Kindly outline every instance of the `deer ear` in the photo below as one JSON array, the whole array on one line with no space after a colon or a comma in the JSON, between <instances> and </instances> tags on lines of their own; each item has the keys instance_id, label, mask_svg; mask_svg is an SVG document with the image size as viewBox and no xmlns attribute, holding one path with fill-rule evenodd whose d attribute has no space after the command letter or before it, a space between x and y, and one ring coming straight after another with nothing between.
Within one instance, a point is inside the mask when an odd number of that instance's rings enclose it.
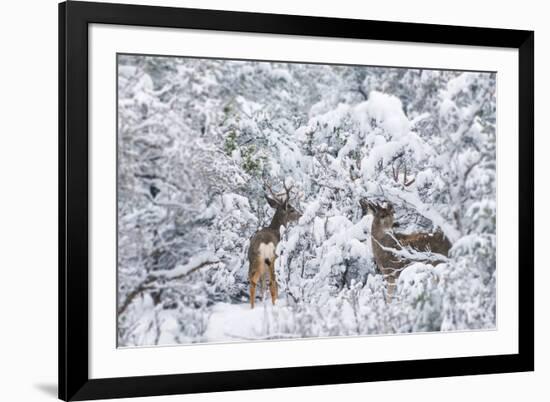
<instances>
[{"instance_id":1,"label":"deer ear","mask_svg":"<svg viewBox=\"0 0 550 402\"><path fill-rule=\"evenodd\" d=\"M365 211L368 211L370 209L373 211L371 212L376 212L376 205L374 205L374 202L366 201L363 202L361 206L363 207L367 207L365 209Z\"/></svg>"},{"instance_id":2,"label":"deer ear","mask_svg":"<svg viewBox=\"0 0 550 402\"><path fill-rule=\"evenodd\" d=\"M275 209L279 206L279 203L275 200L266 195L265 196L265 197L267 201L270 206L271 207Z\"/></svg>"}]
</instances>

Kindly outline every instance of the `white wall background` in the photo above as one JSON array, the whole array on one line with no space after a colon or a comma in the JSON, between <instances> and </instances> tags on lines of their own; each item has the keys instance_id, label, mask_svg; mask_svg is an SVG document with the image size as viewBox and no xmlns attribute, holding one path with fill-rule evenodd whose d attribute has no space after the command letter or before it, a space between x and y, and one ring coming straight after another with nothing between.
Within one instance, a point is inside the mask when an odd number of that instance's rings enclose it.
<instances>
[{"instance_id":1,"label":"white wall background","mask_svg":"<svg viewBox=\"0 0 550 402\"><path fill-rule=\"evenodd\" d=\"M1 58L0 67L0 284L0 399L7 401L39 401L55 399L57 374L57 0L27 0L2 3L0 29ZM548 127L544 118L550 105L545 93L550 89L550 31L544 2L531 0L516 2L465 0L446 2L435 0L362 1L346 0L323 2L316 0L274 0L261 2L250 0L186 0L136 1L147 4L370 19L497 27L535 30L536 56L536 250L536 373L529 373L297 388L135 399L133 401L224 401L333 400L400 400L417 401L545 400L548 394L545 380L550 377L550 357L548 344L545 340L550 330L550 315L544 310L550 301L545 287L550 278L544 253L549 213L544 207L549 201L546 171L550 168Z\"/></svg>"}]
</instances>

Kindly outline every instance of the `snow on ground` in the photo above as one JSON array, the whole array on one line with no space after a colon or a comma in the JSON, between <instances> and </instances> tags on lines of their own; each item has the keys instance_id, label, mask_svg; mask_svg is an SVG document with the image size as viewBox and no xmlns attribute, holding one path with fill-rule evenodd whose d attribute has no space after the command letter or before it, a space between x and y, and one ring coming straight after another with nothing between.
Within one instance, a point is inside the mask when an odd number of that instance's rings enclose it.
<instances>
[{"instance_id":1,"label":"snow on ground","mask_svg":"<svg viewBox=\"0 0 550 402\"><path fill-rule=\"evenodd\" d=\"M209 320L208 327L204 335L206 342L236 341L243 340L256 340L264 338L268 330L269 323L273 321L273 313L277 310L283 309L286 305L285 301L281 299L277 300L276 305L272 305L270 298L266 297L263 301L258 300L253 310L249 303L235 304L223 303L219 303L214 306Z\"/></svg>"}]
</instances>

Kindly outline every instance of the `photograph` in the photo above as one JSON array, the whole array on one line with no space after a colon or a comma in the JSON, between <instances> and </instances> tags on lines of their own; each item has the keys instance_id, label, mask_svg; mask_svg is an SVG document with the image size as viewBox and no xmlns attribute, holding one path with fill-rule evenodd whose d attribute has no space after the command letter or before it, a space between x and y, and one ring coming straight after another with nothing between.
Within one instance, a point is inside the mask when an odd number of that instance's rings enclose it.
<instances>
[{"instance_id":1,"label":"photograph","mask_svg":"<svg viewBox=\"0 0 550 402\"><path fill-rule=\"evenodd\" d=\"M307 338L386 335L448 331L495 330L497 313L496 96L496 71L465 71L412 67L323 64L265 60L243 60L117 53L117 347L264 341Z\"/></svg>"}]
</instances>

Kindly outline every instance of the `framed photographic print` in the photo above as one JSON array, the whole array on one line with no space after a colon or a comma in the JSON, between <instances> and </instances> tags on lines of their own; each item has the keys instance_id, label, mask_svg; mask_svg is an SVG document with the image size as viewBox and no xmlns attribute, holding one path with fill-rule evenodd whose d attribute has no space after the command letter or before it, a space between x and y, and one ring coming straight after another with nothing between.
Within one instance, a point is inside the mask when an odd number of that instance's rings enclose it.
<instances>
[{"instance_id":1,"label":"framed photographic print","mask_svg":"<svg viewBox=\"0 0 550 402\"><path fill-rule=\"evenodd\" d=\"M525 371L534 370L533 128L534 104L534 32L526 31L69 1L59 5L59 292L59 398L77 400Z\"/></svg>"}]
</instances>

